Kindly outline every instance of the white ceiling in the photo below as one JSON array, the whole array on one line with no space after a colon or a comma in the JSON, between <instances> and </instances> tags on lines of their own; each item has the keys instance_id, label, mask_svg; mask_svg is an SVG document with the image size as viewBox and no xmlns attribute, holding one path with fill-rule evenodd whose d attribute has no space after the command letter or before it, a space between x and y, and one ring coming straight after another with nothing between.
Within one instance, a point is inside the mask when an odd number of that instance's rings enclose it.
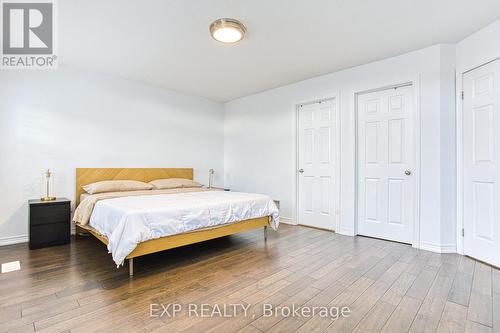
<instances>
[{"instance_id":1,"label":"white ceiling","mask_svg":"<svg viewBox=\"0 0 500 333\"><path fill-rule=\"evenodd\" d=\"M439 43L453 43L489 24L500 17L500 1L495 0L257 0L70 0L58 1L59 21L59 61L67 65L160 86L221 101L225 101L308 78L392 56ZM248 27L247 38L235 45L224 45L213 40L208 33L209 24L219 17L232 17L240 20Z\"/></svg>"}]
</instances>

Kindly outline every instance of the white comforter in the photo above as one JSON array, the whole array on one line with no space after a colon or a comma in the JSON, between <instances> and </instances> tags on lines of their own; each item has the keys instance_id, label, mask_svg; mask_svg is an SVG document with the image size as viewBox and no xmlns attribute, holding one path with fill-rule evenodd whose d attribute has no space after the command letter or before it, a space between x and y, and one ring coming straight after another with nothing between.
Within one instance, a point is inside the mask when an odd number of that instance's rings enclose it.
<instances>
[{"instance_id":1,"label":"white comforter","mask_svg":"<svg viewBox=\"0 0 500 333\"><path fill-rule=\"evenodd\" d=\"M273 229L277 229L279 222L279 211L271 198L265 195L235 192L217 191L198 192L124 197L102 200L97 202L93 210L90 220L90 225L109 240L108 249L117 265L123 264L125 258L134 250L138 243L166 236L192 231L198 229L236 222L257 217L271 216L270 224Z\"/></svg>"}]
</instances>

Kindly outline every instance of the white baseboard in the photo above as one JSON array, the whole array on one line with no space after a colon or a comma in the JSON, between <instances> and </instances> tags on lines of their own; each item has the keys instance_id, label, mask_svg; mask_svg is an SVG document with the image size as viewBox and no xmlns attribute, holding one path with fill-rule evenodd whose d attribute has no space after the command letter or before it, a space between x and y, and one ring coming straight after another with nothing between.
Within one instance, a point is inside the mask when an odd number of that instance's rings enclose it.
<instances>
[{"instance_id":1,"label":"white baseboard","mask_svg":"<svg viewBox=\"0 0 500 333\"><path fill-rule=\"evenodd\" d=\"M454 244L438 244L429 242L425 242L421 241L420 244L420 249L438 253L457 253L456 245Z\"/></svg>"},{"instance_id":2,"label":"white baseboard","mask_svg":"<svg viewBox=\"0 0 500 333\"><path fill-rule=\"evenodd\" d=\"M17 236L12 236L8 237L0 238L0 246L10 245L15 244L21 243L25 243L29 241L29 236L27 235L21 235Z\"/></svg>"},{"instance_id":3,"label":"white baseboard","mask_svg":"<svg viewBox=\"0 0 500 333\"><path fill-rule=\"evenodd\" d=\"M342 227L340 227L338 231L336 231L338 234L348 236L353 236L351 237L355 236L354 232L350 229Z\"/></svg>"},{"instance_id":4,"label":"white baseboard","mask_svg":"<svg viewBox=\"0 0 500 333\"><path fill-rule=\"evenodd\" d=\"M457 253L457 249L456 244L439 244L428 242L420 242L420 249L429 251L437 253ZM351 236L355 236L352 230L345 228L341 228L336 232L342 235ZM286 217L280 217L280 223L291 225L297 225L292 218Z\"/></svg>"},{"instance_id":5,"label":"white baseboard","mask_svg":"<svg viewBox=\"0 0 500 333\"><path fill-rule=\"evenodd\" d=\"M282 223L290 225L296 225L296 223L291 219L293 218L285 217L280 217L280 223Z\"/></svg>"}]
</instances>

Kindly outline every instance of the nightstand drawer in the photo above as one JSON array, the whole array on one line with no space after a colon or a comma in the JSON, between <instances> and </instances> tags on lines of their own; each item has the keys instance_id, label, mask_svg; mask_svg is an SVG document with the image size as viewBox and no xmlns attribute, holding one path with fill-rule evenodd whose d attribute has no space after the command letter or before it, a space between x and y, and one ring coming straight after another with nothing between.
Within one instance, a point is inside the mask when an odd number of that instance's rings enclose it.
<instances>
[{"instance_id":1,"label":"nightstand drawer","mask_svg":"<svg viewBox=\"0 0 500 333\"><path fill-rule=\"evenodd\" d=\"M70 217L70 204L57 204L59 205L46 206L33 206L30 211L30 220L32 225L48 224L51 223L66 222Z\"/></svg>"},{"instance_id":2,"label":"nightstand drawer","mask_svg":"<svg viewBox=\"0 0 500 333\"><path fill-rule=\"evenodd\" d=\"M59 223L48 224L38 225L32 225L30 231L30 249L33 249L53 245L64 244L70 242L70 225L66 222Z\"/></svg>"},{"instance_id":3,"label":"nightstand drawer","mask_svg":"<svg viewBox=\"0 0 500 333\"><path fill-rule=\"evenodd\" d=\"M35 249L48 246L70 243L70 237L71 201L65 198L58 198L52 201L29 200L30 244L30 249Z\"/></svg>"}]
</instances>

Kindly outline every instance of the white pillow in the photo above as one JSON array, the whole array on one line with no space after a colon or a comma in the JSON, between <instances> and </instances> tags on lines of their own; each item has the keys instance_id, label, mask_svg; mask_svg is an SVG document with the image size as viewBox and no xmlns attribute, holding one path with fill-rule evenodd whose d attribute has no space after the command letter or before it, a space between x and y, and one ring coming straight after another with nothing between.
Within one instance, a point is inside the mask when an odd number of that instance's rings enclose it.
<instances>
[{"instance_id":1,"label":"white pillow","mask_svg":"<svg viewBox=\"0 0 500 333\"><path fill-rule=\"evenodd\" d=\"M119 192L141 190L149 190L153 189L153 185L144 182L132 180L110 180L106 181L102 181L86 185L81 187L88 193L93 194L109 192Z\"/></svg>"},{"instance_id":2,"label":"white pillow","mask_svg":"<svg viewBox=\"0 0 500 333\"><path fill-rule=\"evenodd\" d=\"M198 188L203 186L199 183L195 181L187 179L179 178L170 178L168 179L159 179L149 182L149 184L153 185L155 189L164 189L185 188Z\"/></svg>"}]
</instances>

